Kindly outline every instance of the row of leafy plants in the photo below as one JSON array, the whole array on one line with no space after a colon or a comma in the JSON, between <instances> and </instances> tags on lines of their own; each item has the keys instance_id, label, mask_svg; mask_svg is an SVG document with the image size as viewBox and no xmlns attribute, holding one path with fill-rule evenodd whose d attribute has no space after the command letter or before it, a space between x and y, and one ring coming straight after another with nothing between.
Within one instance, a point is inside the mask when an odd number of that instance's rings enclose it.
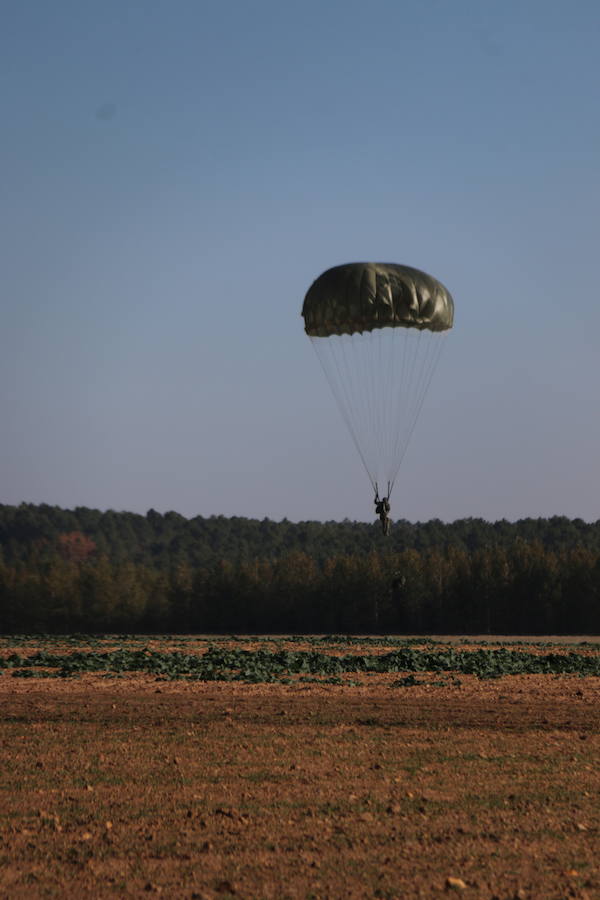
<instances>
[{"instance_id":1,"label":"row of leafy plants","mask_svg":"<svg viewBox=\"0 0 600 900\"><path fill-rule=\"evenodd\" d=\"M352 654L334 655L312 650L252 650L211 646L203 653L164 652L147 648L132 649L127 646L105 652L81 651L59 654L41 650L30 655L22 655L14 652L0 657L0 669L11 670L15 677L76 677L85 673L103 673L107 675L124 675L130 673L143 673L167 680L186 679L206 681L238 681L259 683L289 680L293 678L339 680L346 675L418 673L446 673L472 675L485 679L518 674L539 674L593 676L600 677L600 655L573 651L536 653L502 647L498 648L459 649L449 646L421 649L408 645L380 654ZM406 684L416 683L409 679Z\"/></svg>"}]
</instances>

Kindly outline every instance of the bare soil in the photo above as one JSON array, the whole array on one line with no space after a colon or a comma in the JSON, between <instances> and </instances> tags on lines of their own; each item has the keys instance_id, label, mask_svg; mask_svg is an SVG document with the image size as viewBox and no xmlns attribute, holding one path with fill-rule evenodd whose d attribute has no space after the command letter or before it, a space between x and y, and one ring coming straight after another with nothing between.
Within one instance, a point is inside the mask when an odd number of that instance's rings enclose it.
<instances>
[{"instance_id":1,"label":"bare soil","mask_svg":"<svg viewBox=\"0 0 600 900\"><path fill-rule=\"evenodd\" d=\"M549 675L507 676L490 682L462 675L459 684L420 684L400 690L390 686L390 676L372 676L362 686L160 682L143 675L110 680L87 674L76 681L52 679L21 680L0 674L0 898L46 898L124 897L213 898L431 898L446 896L508 900L599 899L600 893L600 679Z\"/></svg>"}]
</instances>

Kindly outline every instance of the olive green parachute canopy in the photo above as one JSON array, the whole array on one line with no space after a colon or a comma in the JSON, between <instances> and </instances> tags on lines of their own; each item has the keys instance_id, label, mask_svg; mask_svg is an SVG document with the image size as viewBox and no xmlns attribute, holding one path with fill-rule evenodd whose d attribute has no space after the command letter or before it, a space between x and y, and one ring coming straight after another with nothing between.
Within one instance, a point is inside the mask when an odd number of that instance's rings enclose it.
<instances>
[{"instance_id":1,"label":"olive green parachute canopy","mask_svg":"<svg viewBox=\"0 0 600 900\"><path fill-rule=\"evenodd\" d=\"M401 327L442 332L452 327L454 307L451 295L441 283L431 276L417 269L403 265L383 263L351 263L327 269L312 285L305 296L302 312L306 333L313 338L366 332L388 327Z\"/></svg>"}]
</instances>

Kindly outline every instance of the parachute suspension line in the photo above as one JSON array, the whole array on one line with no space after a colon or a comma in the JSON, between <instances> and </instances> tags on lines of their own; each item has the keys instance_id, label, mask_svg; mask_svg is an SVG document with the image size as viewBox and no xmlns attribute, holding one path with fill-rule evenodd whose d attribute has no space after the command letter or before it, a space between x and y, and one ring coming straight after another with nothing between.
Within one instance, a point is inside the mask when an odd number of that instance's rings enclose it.
<instances>
[{"instance_id":1,"label":"parachute suspension line","mask_svg":"<svg viewBox=\"0 0 600 900\"><path fill-rule=\"evenodd\" d=\"M421 378L415 401L412 419L401 456L402 461L422 408L433 376L438 364L444 344L447 332L444 332L440 335L434 335L432 340L428 341L428 355L423 361Z\"/></svg>"},{"instance_id":2,"label":"parachute suspension line","mask_svg":"<svg viewBox=\"0 0 600 900\"><path fill-rule=\"evenodd\" d=\"M368 353L363 352L370 349L370 342L365 343L361 334L352 334L348 341L342 342L344 357L344 366L346 381L349 386L348 413L353 422L353 428L356 438L362 449L362 459L372 484L376 481L376 474L372 462L378 457L373 452L377 437L376 423L373 415L377 411L372 402L373 386L372 379L373 375Z\"/></svg>"},{"instance_id":3,"label":"parachute suspension line","mask_svg":"<svg viewBox=\"0 0 600 900\"><path fill-rule=\"evenodd\" d=\"M380 476L382 484L387 484L389 477L389 457L391 450L391 441L397 425L393 412L393 399L396 377L395 373L396 363L394 348L394 329L389 329L380 330L379 339L381 351L380 357L381 365L378 374L378 381L380 393L379 401L381 442L379 451L380 469Z\"/></svg>"},{"instance_id":4,"label":"parachute suspension line","mask_svg":"<svg viewBox=\"0 0 600 900\"><path fill-rule=\"evenodd\" d=\"M378 329L374 331L363 335L362 339L367 351L365 355L366 378L364 383L365 389L365 400L368 407L368 418L369 438L373 447L372 464L376 465L377 461L382 459L385 437L385 426L384 417L385 407L383 401L384 397L380 396L384 386L381 379L381 347L382 329ZM382 473L377 472L374 476L379 483L378 475Z\"/></svg>"},{"instance_id":5,"label":"parachute suspension line","mask_svg":"<svg viewBox=\"0 0 600 900\"><path fill-rule=\"evenodd\" d=\"M431 354L431 361L429 362L425 371L425 375L410 431L408 438L409 441L419 416L442 352L448 332L445 331L434 337L434 340L430 342L430 348L433 352Z\"/></svg>"},{"instance_id":6,"label":"parachute suspension line","mask_svg":"<svg viewBox=\"0 0 600 900\"><path fill-rule=\"evenodd\" d=\"M420 341L420 332L414 333L407 330L404 335L403 372L397 400L398 410L397 414L398 418L403 424L403 428L397 428L394 434L394 444L392 454L392 465L390 473L390 479L392 487L399 467L399 447L407 431L410 412L410 405Z\"/></svg>"},{"instance_id":7,"label":"parachute suspension line","mask_svg":"<svg viewBox=\"0 0 600 900\"><path fill-rule=\"evenodd\" d=\"M392 485L394 483L408 446L416 421L422 400L421 395L423 377L423 371L427 369L427 360L430 348L428 339L423 348L422 332L418 331L411 336L412 343L411 352L407 360L406 380L403 385L402 396L402 410L403 428L396 433L393 457L394 463L391 475Z\"/></svg>"},{"instance_id":8,"label":"parachute suspension line","mask_svg":"<svg viewBox=\"0 0 600 900\"><path fill-rule=\"evenodd\" d=\"M394 465L398 457L399 447L408 430L411 414L411 406L414 400L415 384L415 377L417 373L419 360L422 349L422 332L418 330L407 331L405 336L406 350L406 359L405 380L402 385L400 396L402 407L401 419L403 427L397 431L395 435L393 454Z\"/></svg>"},{"instance_id":9,"label":"parachute suspension line","mask_svg":"<svg viewBox=\"0 0 600 900\"><path fill-rule=\"evenodd\" d=\"M386 471L388 478L388 498L393 486L393 479L394 447L401 430L405 400L405 393L409 343L409 337L408 330L402 329L393 329L391 336L392 349L390 355L392 366L392 373L390 379L390 393L388 414L394 423L391 429L391 445L388 449L389 461L386 461ZM400 360L399 371L397 374L398 364Z\"/></svg>"},{"instance_id":10,"label":"parachute suspension line","mask_svg":"<svg viewBox=\"0 0 600 900\"><path fill-rule=\"evenodd\" d=\"M390 497L438 361L444 334L413 328L386 327L360 333L311 338L315 351L374 491L387 484L386 499Z\"/></svg>"},{"instance_id":11,"label":"parachute suspension line","mask_svg":"<svg viewBox=\"0 0 600 900\"><path fill-rule=\"evenodd\" d=\"M398 426L393 417L393 400L396 383L395 371L396 367L396 354L394 348L395 337L394 332L398 329L380 329L378 335L380 384L382 392L378 430L380 437L379 458L382 462L382 473L386 478L387 486L386 499L389 499L389 469L391 448L390 441L394 434L395 430ZM391 343L392 353L388 348Z\"/></svg>"},{"instance_id":12,"label":"parachute suspension line","mask_svg":"<svg viewBox=\"0 0 600 900\"><path fill-rule=\"evenodd\" d=\"M395 399L398 392L402 387L402 368L404 360L402 339L402 335L398 334L399 329L393 328L387 336L388 346L386 354L389 364L388 373L385 377L386 381L386 408L385 413L386 419L389 423L385 428L387 448L386 446L384 469L387 488L386 493L387 499L389 499L391 490L390 486L391 468L393 461L393 446L397 432L401 427L401 420L398 418Z\"/></svg>"},{"instance_id":13,"label":"parachute suspension line","mask_svg":"<svg viewBox=\"0 0 600 900\"><path fill-rule=\"evenodd\" d=\"M355 335L353 339L356 350L352 360L359 360L361 368L356 396L360 396L360 404L356 409L356 415L363 428L363 446L368 447L367 459L372 479L379 485L386 484L391 446L390 436L393 436L394 422L390 414L390 403L394 389L393 372L394 360L389 351L391 333L394 329L379 329Z\"/></svg>"},{"instance_id":14,"label":"parachute suspension line","mask_svg":"<svg viewBox=\"0 0 600 900\"><path fill-rule=\"evenodd\" d=\"M384 499L389 501L391 489L391 486L389 480L387 483L387 489L386 493L384 497L379 497L379 489L378 484L379 483L375 482L375 499L376 501Z\"/></svg>"},{"instance_id":15,"label":"parachute suspension line","mask_svg":"<svg viewBox=\"0 0 600 900\"><path fill-rule=\"evenodd\" d=\"M391 373L387 387L386 415L389 421L385 431L388 440L384 456L384 465L388 488L388 499L391 494L395 478L397 463L397 447L406 429L407 407L410 400L410 394L418 348L417 336L414 329L394 329L389 330L390 351L388 355L391 365ZM398 358L400 361L398 374L396 371Z\"/></svg>"},{"instance_id":16,"label":"parachute suspension line","mask_svg":"<svg viewBox=\"0 0 600 900\"><path fill-rule=\"evenodd\" d=\"M378 459L383 459L385 455L386 450L385 446L387 413L389 400L389 393L391 382L391 377L393 366L393 359L384 353L385 341L384 329L378 329L376 334L377 352L377 365L375 375L379 374L379 383L382 394L381 403L378 407L378 418L376 430L379 437L378 454Z\"/></svg>"},{"instance_id":17,"label":"parachute suspension line","mask_svg":"<svg viewBox=\"0 0 600 900\"><path fill-rule=\"evenodd\" d=\"M341 394L343 399L342 408L343 415L347 423L354 442L369 478L373 484L373 478L369 464L368 444L366 448L360 432L361 416L361 407L364 411L364 401L361 402L361 395L364 391L364 374L348 356L348 351L352 351L354 339L354 335L342 335L333 339L330 343L332 354L337 364L338 378L338 390Z\"/></svg>"},{"instance_id":18,"label":"parachute suspension line","mask_svg":"<svg viewBox=\"0 0 600 900\"><path fill-rule=\"evenodd\" d=\"M410 414L407 418L406 427L403 434L398 434L398 440L396 444L395 459L395 464L390 486L393 487L424 403L427 393L440 358L448 331L428 335L426 350L421 361L420 370L417 380L417 386L413 393L413 401ZM410 394L410 388L406 394Z\"/></svg>"},{"instance_id":19,"label":"parachute suspension line","mask_svg":"<svg viewBox=\"0 0 600 900\"><path fill-rule=\"evenodd\" d=\"M374 490L376 490L376 483L373 478L365 457L351 414L352 404L349 392L349 383L352 378L352 370L348 371L348 367L344 366L345 358L342 345L342 355L336 354L336 344L343 344L345 336L341 335L325 338L311 336L310 340L326 378L330 385L336 402Z\"/></svg>"}]
</instances>

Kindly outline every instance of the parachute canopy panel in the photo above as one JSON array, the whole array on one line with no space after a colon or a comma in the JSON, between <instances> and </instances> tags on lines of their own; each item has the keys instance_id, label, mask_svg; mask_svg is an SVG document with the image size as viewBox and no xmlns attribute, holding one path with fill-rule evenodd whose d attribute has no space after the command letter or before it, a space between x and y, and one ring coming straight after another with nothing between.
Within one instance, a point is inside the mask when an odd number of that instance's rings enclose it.
<instances>
[{"instance_id":1,"label":"parachute canopy panel","mask_svg":"<svg viewBox=\"0 0 600 900\"><path fill-rule=\"evenodd\" d=\"M388 327L414 328L419 330L444 331L452 327L454 308L452 297L446 288L433 277L417 269L403 265L383 263L350 263L330 268L316 279L305 296L302 312L306 333L312 337L326 337L367 332Z\"/></svg>"}]
</instances>

